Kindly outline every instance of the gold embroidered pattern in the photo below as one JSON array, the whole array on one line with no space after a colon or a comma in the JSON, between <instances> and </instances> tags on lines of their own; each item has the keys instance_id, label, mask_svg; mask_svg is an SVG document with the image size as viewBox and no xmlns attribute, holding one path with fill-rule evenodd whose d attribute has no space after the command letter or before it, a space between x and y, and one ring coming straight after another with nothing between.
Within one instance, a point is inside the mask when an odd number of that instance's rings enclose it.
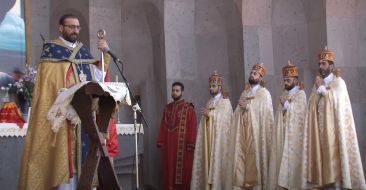
<instances>
[{"instance_id":1,"label":"gold embroidered pattern","mask_svg":"<svg viewBox=\"0 0 366 190\"><path fill-rule=\"evenodd\" d=\"M182 114L180 118L179 128L177 154L176 170L175 177L175 183L178 184L182 184L183 164L184 154L185 138L185 134L187 119L188 111L189 107L189 103L185 103L184 107L183 108Z\"/></svg>"}]
</instances>

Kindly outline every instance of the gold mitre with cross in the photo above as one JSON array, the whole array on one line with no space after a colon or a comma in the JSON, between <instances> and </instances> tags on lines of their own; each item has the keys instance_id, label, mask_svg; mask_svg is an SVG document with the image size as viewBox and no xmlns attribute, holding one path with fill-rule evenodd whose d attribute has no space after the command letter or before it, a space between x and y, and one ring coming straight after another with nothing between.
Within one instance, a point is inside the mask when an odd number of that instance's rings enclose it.
<instances>
[{"instance_id":1,"label":"gold mitre with cross","mask_svg":"<svg viewBox=\"0 0 366 190\"><path fill-rule=\"evenodd\" d=\"M265 74L265 68L263 63L256 63L258 64L254 64L252 68L252 70L256 70L263 78Z\"/></svg>"},{"instance_id":2,"label":"gold mitre with cross","mask_svg":"<svg viewBox=\"0 0 366 190\"><path fill-rule=\"evenodd\" d=\"M215 72L209 77L209 84L214 84L222 86L222 83L223 79L222 75L220 75L217 71L213 71Z\"/></svg>"},{"instance_id":3,"label":"gold mitre with cross","mask_svg":"<svg viewBox=\"0 0 366 190\"><path fill-rule=\"evenodd\" d=\"M328 49L326 45L325 47L319 54L319 62L326 61L330 61L334 62L335 61L334 58L334 52L333 52L329 50Z\"/></svg>"},{"instance_id":4,"label":"gold mitre with cross","mask_svg":"<svg viewBox=\"0 0 366 190\"><path fill-rule=\"evenodd\" d=\"M295 66L291 60L288 60L288 61L287 65L282 68L283 76L284 77L297 77L299 76L297 67Z\"/></svg>"}]
</instances>

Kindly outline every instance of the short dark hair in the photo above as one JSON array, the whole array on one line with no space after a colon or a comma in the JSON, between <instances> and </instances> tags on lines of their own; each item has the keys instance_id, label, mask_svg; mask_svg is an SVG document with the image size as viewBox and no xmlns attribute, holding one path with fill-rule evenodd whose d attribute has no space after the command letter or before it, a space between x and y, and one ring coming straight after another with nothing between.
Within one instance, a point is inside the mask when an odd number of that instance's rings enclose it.
<instances>
[{"instance_id":1,"label":"short dark hair","mask_svg":"<svg viewBox=\"0 0 366 190\"><path fill-rule=\"evenodd\" d=\"M182 91L184 91L184 85L180 82L174 82L172 85L172 87L176 86L180 86Z\"/></svg>"},{"instance_id":2,"label":"short dark hair","mask_svg":"<svg viewBox=\"0 0 366 190\"><path fill-rule=\"evenodd\" d=\"M72 14L64 14L64 15L60 17L59 21L59 25L64 25L64 21L69 18L78 19L78 17Z\"/></svg>"}]
</instances>

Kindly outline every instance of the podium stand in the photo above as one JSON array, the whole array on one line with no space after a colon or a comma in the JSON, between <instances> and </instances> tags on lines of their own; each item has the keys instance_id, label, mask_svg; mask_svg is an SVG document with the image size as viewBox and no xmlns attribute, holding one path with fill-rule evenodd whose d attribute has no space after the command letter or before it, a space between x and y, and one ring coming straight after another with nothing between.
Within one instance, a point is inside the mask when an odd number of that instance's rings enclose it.
<instances>
[{"instance_id":1,"label":"podium stand","mask_svg":"<svg viewBox=\"0 0 366 190\"><path fill-rule=\"evenodd\" d=\"M81 174L78 183L77 190L91 190L94 181L98 180L98 190L120 190L121 188L119 185L117 177L112 164L110 160L106 146L105 138L103 134L107 134L110 119L116 104L115 99L106 92L103 89L98 83L90 82L76 91L72 100L71 103L78 115L81 121L81 126L84 128L88 135L90 140L90 144L87 157L82 167ZM98 105L98 119L95 121L92 108L94 98L99 98Z\"/></svg>"}]
</instances>

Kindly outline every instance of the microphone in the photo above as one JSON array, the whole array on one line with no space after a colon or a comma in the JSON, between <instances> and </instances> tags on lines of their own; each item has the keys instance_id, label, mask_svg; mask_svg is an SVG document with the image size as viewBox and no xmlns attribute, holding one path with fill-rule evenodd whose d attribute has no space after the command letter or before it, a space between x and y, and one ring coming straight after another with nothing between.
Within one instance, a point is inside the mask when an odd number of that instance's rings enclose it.
<instances>
[{"instance_id":1,"label":"microphone","mask_svg":"<svg viewBox=\"0 0 366 190\"><path fill-rule=\"evenodd\" d=\"M109 48L106 48L101 51L108 53L109 54L110 54L114 61L117 62L121 63L121 61L114 53L113 54ZM99 31L98 29L97 35L99 39L104 39L105 35L106 35L106 31L104 29L100 29Z\"/></svg>"},{"instance_id":2,"label":"microphone","mask_svg":"<svg viewBox=\"0 0 366 190\"><path fill-rule=\"evenodd\" d=\"M110 54L114 61L121 63L121 61L115 54L111 52L109 48L105 48L104 50L103 48L103 51L109 54Z\"/></svg>"}]
</instances>

